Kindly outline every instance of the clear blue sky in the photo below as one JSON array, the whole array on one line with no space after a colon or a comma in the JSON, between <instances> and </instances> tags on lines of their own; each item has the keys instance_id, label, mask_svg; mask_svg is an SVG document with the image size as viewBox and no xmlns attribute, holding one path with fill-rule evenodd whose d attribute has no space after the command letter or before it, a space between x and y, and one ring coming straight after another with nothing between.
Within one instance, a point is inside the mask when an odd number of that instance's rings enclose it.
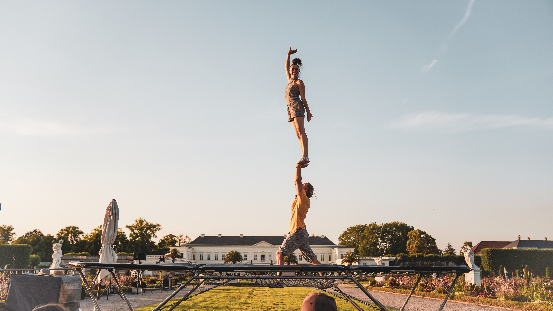
<instances>
[{"instance_id":1,"label":"clear blue sky","mask_svg":"<svg viewBox=\"0 0 553 311\"><path fill-rule=\"evenodd\" d=\"M169 233L190 235L281 235L288 231L290 205L294 196L294 163L301 157L299 143L286 116L284 89L287 83L284 67L288 47L296 48L305 65L301 74L314 118L305 126L310 145L311 166L304 170L304 178L314 183L316 195L306 221L309 233L329 236L334 242L347 227L358 224L402 221L434 236L442 249L450 242L458 250L464 241L498 240L553 238L553 9L552 1L467 1L292 1L288 2L246 1L1 1L0 11L0 225L13 225L18 236L36 228L51 234L72 224L87 232L102 224L104 212L111 199L116 199L120 208L120 228L140 217L163 226L159 237Z\"/></svg>"}]
</instances>

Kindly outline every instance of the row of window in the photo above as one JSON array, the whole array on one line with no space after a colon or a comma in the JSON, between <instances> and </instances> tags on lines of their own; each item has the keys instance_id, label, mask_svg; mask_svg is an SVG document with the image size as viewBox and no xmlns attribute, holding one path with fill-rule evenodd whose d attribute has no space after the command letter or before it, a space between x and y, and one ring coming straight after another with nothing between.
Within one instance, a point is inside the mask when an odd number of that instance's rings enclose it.
<instances>
[{"instance_id":1,"label":"row of window","mask_svg":"<svg viewBox=\"0 0 553 311\"><path fill-rule=\"evenodd\" d=\"M322 262L325 261L325 255L323 254L321 255L316 255L317 259ZM260 257L260 261L262 262L266 261L266 255L261 253ZM199 260L204 260L204 254L200 252L199 256ZM258 261L258 255L254 253L253 257L253 261ZM211 254L207 253L205 258L207 259L205 260L211 260ZM248 254L244 254L243 256L243 260L246 261L248 260ZM219 254L214 254L214 260L219 260ZM299 261L303 261L303 256L299 254L298 259ZM332 261L332 255L327 255L328 261ZM221 260L224 260L225 255L227 254L221 254ZM192 260L196 260L196 258L195 254L192 254ZM271 255L268 255L268 260L271 260ZM342 257L343 259L343 254Z\"/></svg>"}]
</instances>

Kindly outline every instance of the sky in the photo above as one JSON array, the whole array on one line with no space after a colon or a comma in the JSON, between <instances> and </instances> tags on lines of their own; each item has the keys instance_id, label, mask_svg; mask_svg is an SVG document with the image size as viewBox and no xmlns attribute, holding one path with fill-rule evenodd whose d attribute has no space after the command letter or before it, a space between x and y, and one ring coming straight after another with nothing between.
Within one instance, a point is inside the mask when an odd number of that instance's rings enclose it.
<instances>
[{"instance_id":1,"label":"sky","mask_svg":"<svg viewBox=\"0 0 553 311\"><path fill-rule=\"evenodd\" d=\"M118 201L121 229L141 217L162 227L157 238L167 235L282 235L289 231L290 207L295 195L294 180L295 164L301 157L300 145L287 118L284 90L286 86L285 59L291 46L304 63L301 74L313 119L306 125L311 163L302 176L313 184L316 192L306 219L308 233L327 236L336 243L342 232L352 225L401 221L433 236L441 250L450 242L458 252L464 241L532 239L553 238L553 5L551 1L425 1L231 1L1 1L0 9L0 225L12 225L17 237L36 228L47 234L56 234L62 227L77 226L86 233L102 224L105 211L112 198Z\"/></svg>"}]
</instances>

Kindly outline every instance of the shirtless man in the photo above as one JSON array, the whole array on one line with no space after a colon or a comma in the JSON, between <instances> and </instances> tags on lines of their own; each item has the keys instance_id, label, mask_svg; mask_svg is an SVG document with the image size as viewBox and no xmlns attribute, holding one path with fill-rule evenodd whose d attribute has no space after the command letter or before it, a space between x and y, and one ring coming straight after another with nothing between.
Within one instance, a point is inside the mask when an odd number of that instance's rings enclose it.
<instances>
[{"instance_id":1,"label":"shirtless man","mask_svg":"<svg viewBox=\"0 0 553 311\"><path fill-rule=\"evenodd\" d=\"M309 208L310 208L310 199L314 192L313 186L309 183L302 183L301 169L307 166L307 163L303 163L299 161L296 166L295 182L296 194L295 199L291 207L291 212L290 231L282 244L277 251L276 255L277 261L277 265L284 265L284 257L292 253L299 248L302 255L307 262L317 265L321 264L317 259L310 246L309 241L309 236L304 221Z\"/></svg>"}]
</instances>

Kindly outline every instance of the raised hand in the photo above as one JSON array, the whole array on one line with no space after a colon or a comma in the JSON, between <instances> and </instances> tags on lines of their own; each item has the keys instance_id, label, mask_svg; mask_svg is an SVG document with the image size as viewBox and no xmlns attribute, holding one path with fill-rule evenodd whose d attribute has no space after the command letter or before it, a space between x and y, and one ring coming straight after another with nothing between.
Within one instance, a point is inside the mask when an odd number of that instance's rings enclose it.
<instances>
[{"instance_id":1,"label":"raised hand","mask_svg":"<svg viewBox=\"0 0 553 311\"><path fill-rule=\"evenodd\" d=\"M297 52L297 49L293 50L292 50L290 46L288 53L288 55L289 55L293 54Z\"/></svg>"}]
</instances>

